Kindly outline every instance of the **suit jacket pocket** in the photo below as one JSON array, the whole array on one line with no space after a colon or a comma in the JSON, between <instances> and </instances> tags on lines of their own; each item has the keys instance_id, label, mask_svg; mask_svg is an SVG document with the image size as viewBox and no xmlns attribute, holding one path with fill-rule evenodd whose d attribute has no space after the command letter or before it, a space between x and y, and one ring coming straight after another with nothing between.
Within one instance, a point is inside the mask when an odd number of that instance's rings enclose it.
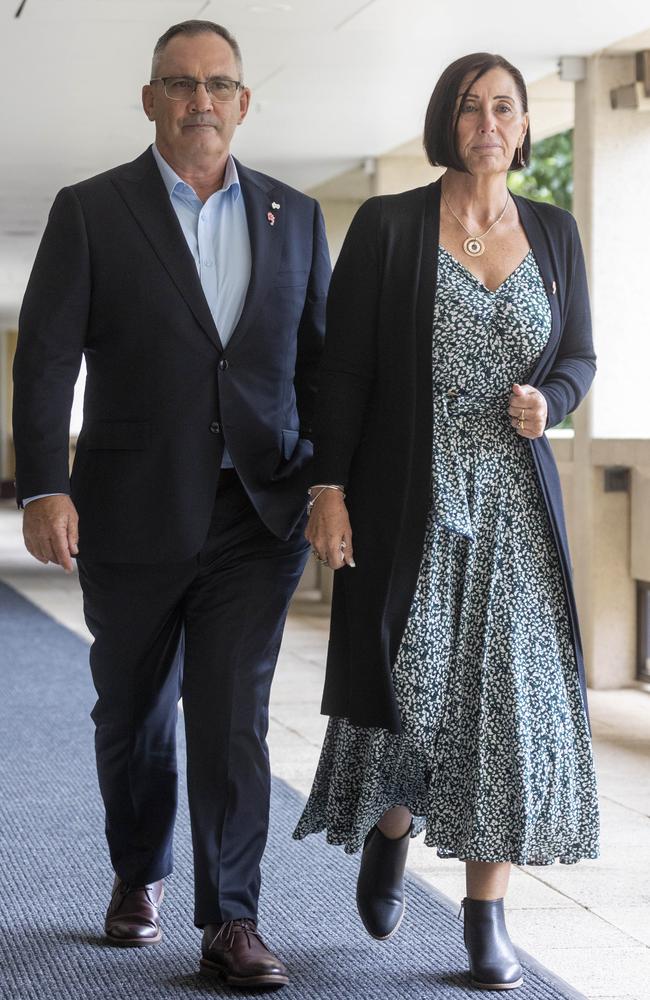
<instances>
[{"instance_id":1,"label":"suit jacket pocket","mask_svg":"<svg viewBox=\"0 0 650 1000\"><path fill-rule=\"evenodd\" d=\"M149 448L151 439L151 421L99 421L90 424L82 433L86 448L90 450L145 450Z\"/></svg>"}]
</instances>

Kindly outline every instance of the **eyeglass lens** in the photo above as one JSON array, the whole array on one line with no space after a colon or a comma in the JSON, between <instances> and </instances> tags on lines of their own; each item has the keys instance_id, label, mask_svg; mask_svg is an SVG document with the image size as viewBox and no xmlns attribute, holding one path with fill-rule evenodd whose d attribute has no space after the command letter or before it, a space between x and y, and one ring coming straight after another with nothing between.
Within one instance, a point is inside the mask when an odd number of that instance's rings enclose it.
<instances>
[{"instance_id":1,"label":"eyeglass lens","mask_svg":"<svg viewBox=\"0 0 650 1000\"><path fill-rule=\"evenodd\" d=\"M214 77L203 82L211 98L216 102L223 103L233 100L238 90L238 83L226 78ZM177 100L188 100L194 93L200 81L187 77L169 77L164 82L165 92L170 99Z\"/></svg>"}]
</instances>

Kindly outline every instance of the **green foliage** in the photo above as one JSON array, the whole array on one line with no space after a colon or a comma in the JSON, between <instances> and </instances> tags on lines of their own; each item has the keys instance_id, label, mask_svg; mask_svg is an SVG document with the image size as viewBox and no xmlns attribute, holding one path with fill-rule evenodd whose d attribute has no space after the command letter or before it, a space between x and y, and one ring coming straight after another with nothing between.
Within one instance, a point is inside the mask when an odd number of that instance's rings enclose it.
<instances>
[{"instance_id":1,"label":"green foliage","mask_svg":"<svg viewBox=\"0 0 650 1000\"><path fill-rule=\"evenodd\" d=\"M512 172L509 176L509 188L516 194L557 205L570 211L572 207L573 185L573 130L569 130L532 144L530 163L525 170Z\"/></svg>"}]
</instances>

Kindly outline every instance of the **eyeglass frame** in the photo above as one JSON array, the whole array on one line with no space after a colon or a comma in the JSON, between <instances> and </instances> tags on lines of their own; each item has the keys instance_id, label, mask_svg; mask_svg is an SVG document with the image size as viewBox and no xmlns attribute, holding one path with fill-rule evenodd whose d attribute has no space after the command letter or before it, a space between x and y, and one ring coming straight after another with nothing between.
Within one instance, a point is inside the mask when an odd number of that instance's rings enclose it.
<instances>
[{"instance_id":1,"label":"eyeglass frame","mask_svg":"<svg viewBox=\"0 0 650 1000\"><path fill-rule=\"evenodd\" d=\"M169 100L180 101L186 99L182 97L178 98L171 97L167 92L166 84L168 80L187 80L194 83L194 88L189 96L194 98L198 85L203 85L209 97L217 103L230 103L236 99L238 91L245 89L243 81L234 80L228 77L216 76L208 78L206 81L198 80L190 76L180 75L173 75L164 77L150 79L149 83L162 82L165 95ZM228 100L224 101L218 101L206 86L211 80L219 80L229 83L234 84L236 88L234 96Z\"/></svg>"}]
</instances>

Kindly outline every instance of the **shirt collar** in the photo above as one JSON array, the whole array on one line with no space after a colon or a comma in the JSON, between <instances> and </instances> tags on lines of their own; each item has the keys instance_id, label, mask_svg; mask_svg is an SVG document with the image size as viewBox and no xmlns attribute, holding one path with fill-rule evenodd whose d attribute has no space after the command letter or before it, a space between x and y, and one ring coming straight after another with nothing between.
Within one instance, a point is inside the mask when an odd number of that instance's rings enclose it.
<instances>
[{"instance_id":1,"label":"shirt collar","mask_svg":"<svg viewBox=\"0 0 650 1000\"><path fill-rule=\"evenodd\" d=\"M154 144L150 147L155 160L170 198L178 190L184 189L195 193L191 187L174 170L167 162ZM225 192L231 189L234 200L238 199L241 193L241 187L235 162L233 156L229 155L226 164L223 187L219 190Z\"/></svg>"}]
</instances>

